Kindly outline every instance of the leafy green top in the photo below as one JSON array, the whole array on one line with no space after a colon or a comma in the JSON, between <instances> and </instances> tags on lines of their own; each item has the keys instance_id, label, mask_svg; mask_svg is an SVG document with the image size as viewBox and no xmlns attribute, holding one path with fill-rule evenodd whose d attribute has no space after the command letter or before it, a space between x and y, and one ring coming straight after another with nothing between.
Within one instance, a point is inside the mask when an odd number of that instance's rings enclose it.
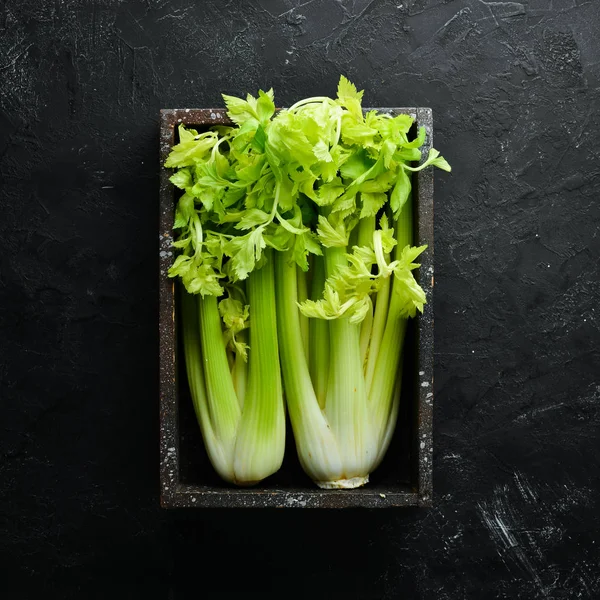
<instances>
[{"instance_id":1,"label":"leafy green top","mask_svg":"<svg viewBox=\"0 0 600 600\"><path fill-rule=\"evenodd\" d=\"M386 262L395 242L389 220L398 218L411 191L410 172L432 165L450 171L448 163L433 148L419 168L410 164L420 161L426 130L421 127L415 140L408 137L414 120L407 114L393 116L373 111L362 113L362 93L342 75L336 99L321 97L305 99L276 114L272 90L244 99L223 95L233 127L217 127L205 133L179 126L179 143L174 146L164 166L177 169L170 181L184 192L177 202L174 228L180 232L174 244L181 252L168 273L172 277L180 276L188 292L221 296L227 287L246 278L265 261L264 249L288 250L300 268L307 271L309 254L320 255L327 247L347 247L353 230L361 220L381 215L370 244L352 247L347 266L328 279L323 300L304 303L301 308L306 315L328 319L346 317L358 322L366 315L369 294L377 290L383 279L392 275L405 284L406 316L421 310L426 297L412 276L414 261L424 248L402 248L396 261ZM234 303L226 307L238 324L244 322L242 306Z\"/></svg>"}]
</instances>

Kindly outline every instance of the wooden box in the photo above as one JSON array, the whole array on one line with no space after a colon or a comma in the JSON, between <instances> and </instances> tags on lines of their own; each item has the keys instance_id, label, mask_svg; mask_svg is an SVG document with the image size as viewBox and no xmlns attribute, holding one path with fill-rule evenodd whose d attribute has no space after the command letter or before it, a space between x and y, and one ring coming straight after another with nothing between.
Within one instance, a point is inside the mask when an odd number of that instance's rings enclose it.
<instances>
[{"instance_id":1,"label":"wooden box","mask_svg":"<svg viewBox=\"0 0 600 600\"><path fill-rule=\"evenodd\" d=\"M169 180L170 172L162 166L176 139L177 127L180 123L202 130L214 125L231 124L224 109L162 109L160 123L160 224L159 239L160 421L160 493L162 507L233 507L330 508L360 507L429 506L432 500L432 454L433 362L433 267L434 263L433 228L433 171L429 168L414 174L413 187L416 245L427 244L429 248L420 257L421 267L417 275L428 299L423 315L412 320L407 334L401 405L396 433L383 463L370 477L370 481L365 487L353 490L322 490L317 488L300 468L290 427L284 463L280 471L257 486L250 488L237 488L226 485L213 471L205 451L189 393L178 333L178 313L174 281L166 276L173 259L172 230L177 191ZM432 143L432 110L427 108L378 108L391 114L408 113L416 119L415 127L424 126L428 133L422 153L425 158Z\"/></svg>"}]
</instances>

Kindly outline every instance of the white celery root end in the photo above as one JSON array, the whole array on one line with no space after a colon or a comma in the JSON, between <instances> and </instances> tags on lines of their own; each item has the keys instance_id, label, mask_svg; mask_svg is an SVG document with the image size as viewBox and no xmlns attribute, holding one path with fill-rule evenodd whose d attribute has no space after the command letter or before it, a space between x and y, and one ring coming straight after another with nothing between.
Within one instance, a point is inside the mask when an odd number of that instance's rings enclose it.
<instances>
[{"instance_id":1,"label":"white celery root end","mask_svg":"<svg viewBox=\"0 0 600 600\"><path fill-rule=\"evenodd\" d=\"M322 489L354 489L362 486L369 482L369 475L346 479L342 479L334 481L317 481L315 482L318 487Z\"/></svg>"}]
</instances>

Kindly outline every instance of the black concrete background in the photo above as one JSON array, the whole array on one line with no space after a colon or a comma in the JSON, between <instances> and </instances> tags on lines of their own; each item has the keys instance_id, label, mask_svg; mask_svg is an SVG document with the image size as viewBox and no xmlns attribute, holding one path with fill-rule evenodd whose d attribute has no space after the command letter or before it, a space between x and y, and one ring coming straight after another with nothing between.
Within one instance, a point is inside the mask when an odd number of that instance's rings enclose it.
<instances>
[{"instance_id":1,"label":"black concrete background","mask_svg":"<svg viewBox=\"0 0 600 600\"><path fill-rule=\"evenodd\" d=\"M524 0L515 3L478 0L260 0L227 2L182 0L0 0L0 454L0 583L2 598L226 598L238 597L396 599L599 598L599 327L600 59L600 4L594 0ZM433 107L437 146L453 165L453 174L436 173L436 310L435 507L429 510L349 511L162 511L158 505L157 352L157 278L158 108L219 106L219 92L235 94L273 85L280 106L310 94L332 94L341 71L366 90L366 105Z\"/></svg>"}]
</instances>

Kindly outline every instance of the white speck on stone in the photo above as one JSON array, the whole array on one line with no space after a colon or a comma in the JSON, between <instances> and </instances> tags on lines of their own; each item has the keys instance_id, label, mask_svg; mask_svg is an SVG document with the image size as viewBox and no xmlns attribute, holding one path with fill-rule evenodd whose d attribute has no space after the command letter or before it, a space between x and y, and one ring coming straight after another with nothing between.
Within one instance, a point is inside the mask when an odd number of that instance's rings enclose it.
<instances>
[{"instance_id":1,"label":"white speck on stone","mask_svg":"<svg viewBox=\"0 0 600 600\"><path fill-rule=\"evenodd\" d=\"M423 388L429 387L429 382L422 382L421 385L421 387L425 387Z\"/></svg>"},{"instance_id":2,"label":"white speck on stone","mask_svg":"<svg viewBox=\"0 0 600 600\"><path fill-rule=\"evenodd\" d=\"M181 123L182 121L181 117L180 119L179 117L178 122Z\"/></svg>"},{"instance_id":3,"label":"white speck on stone","mask_svg":"<svg viewBox=\"0 0 600 600\"><path fill-rule=\"evenodd\" d=\"M428 462L428 458L426 457L423 458L424 462Z\"/></svg>"},{"instance_id":4,"label":"white speck on stone","mask_svg":"<svg viewBox=\"0 0 600 600\"><path fill-rule=\"evenodd\" d=\"M295 506L306 507L307 503L308 502L301 497L296 498L287 496L285 502L286 506L291 507L291 506Z\"/></svg>"},{"instance_id":5,"label":"white speck on stone","mask_svg":"<svg viewBox=\"0 0 600 600\"><path fill-rule=\"evenodd\" d=\"M192 503L195 503L196 502L196 498L194 497L191 498Z\"/></svg>"},{"instance_id":6,"label":"white speck on stone","mask_svg":"<svg viewBox=\"0 0 600 600\"><path fill-rule=\"evenodd\" d=\"M385 499L386 497L386 495L382 493L378 494L380 495L380 497Z\"/></svg>"},{"instance_id":7,"label":"white speck on stone","mask_svg":"<svg viewBox=\"0 0 600 600\"><path fill-rule=\"evenodd\" d=\"M430 398L433 397L433 393L432 392L428 392L430 393L427 393L426 398Z\"/></svg>"},{"instance_id":8,"label":"white speck on stone","mask_svg":"<svg viewBox=\"0 0 600 600\"><path fill-rule=\"evenodd\" d=\"M425 448L425 442L421 442L420 444L420 448L423 449Z\"/></svg>"},{"instance_id":9,"label":"white speck on stone","mask_svg":"<svg viewBox=\"0 0 600 600\"><path fill-rule=\"evenodd\" d=\"M211 119L215 119L216 117L216 115L213 111L210 115Z\"/></svg>"},{"instance_id":10,"label":"white speck on stone","mask_svg":"<svg viewBox=\"0 0 600 600\"><path fill-rule=\"evenodd\" d=\"M426 373L423 371L419 371L419 375L422 376Z\"/></svg>"},{"instance_id":11,"label":"white speck on stone","mask_svg":"<svg viewBox=\"0 0 600 600\"><path fill-rule=\"evenodd\" d=\"M221 118L221 113L216 113L217 118Z\"/></svg>"}]
</instances>

